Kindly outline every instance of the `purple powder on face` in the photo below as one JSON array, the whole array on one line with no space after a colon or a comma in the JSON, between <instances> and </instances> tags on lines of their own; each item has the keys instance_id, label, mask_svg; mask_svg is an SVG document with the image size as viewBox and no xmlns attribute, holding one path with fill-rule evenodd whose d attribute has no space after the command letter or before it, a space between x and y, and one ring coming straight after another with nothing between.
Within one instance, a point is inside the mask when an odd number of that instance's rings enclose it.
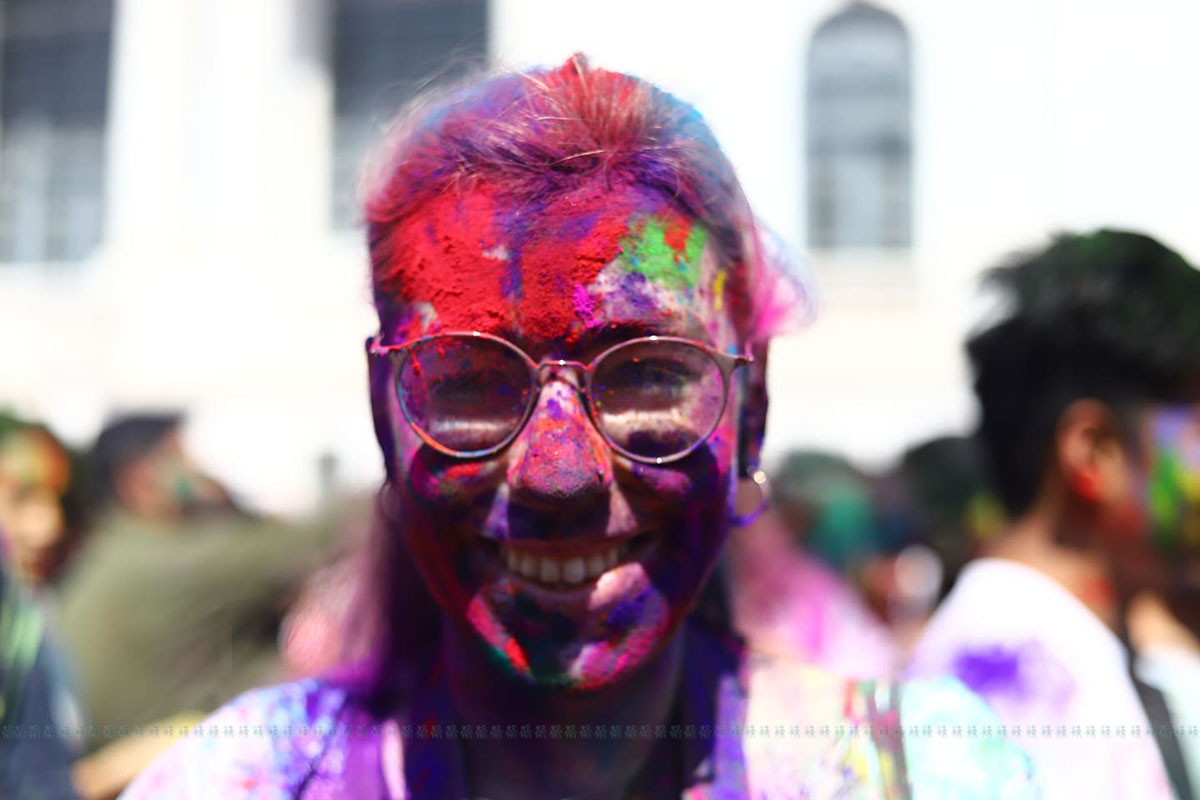
<instances>
[{"instance_id":1,"label":"purple powder on face","mask_svg":"<svg viewBox=\"0 0 1200 800\"><path fill-rule=\"evenodd\" d=\"M557 421L563 421L568 416L557 399L550 398L546 403L545 408L550 419Z\"/></svg>"}]
</instances>

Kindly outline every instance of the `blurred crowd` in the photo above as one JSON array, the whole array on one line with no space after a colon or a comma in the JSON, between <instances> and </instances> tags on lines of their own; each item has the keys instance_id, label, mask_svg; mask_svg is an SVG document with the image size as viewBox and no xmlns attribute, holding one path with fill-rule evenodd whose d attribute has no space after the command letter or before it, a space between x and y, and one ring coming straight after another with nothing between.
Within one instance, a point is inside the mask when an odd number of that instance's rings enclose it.
<instances>
[{"instance_id":1,"label":"blurred crowd","mask_svg":"<svg viewBox=\"0 0 1200 800\"><path fill-rule=\"evenodd\" d=\"M220 480L201 471L184 447L182 414L135 413L111 420L85 453L66 447L45 424L7 414L0 418L0 529L4 576L5 723L44 726L64 735L27 747L38 754L28 761L17 747L6 751L32 782L73 775L76 791L87 797L112 797L170 740L129 736L138 726L186 727L248 688L317 672L342 658L343 635L356 584L355 551L369 522L370 503L359 498L337 503L304 525L267 519L240 507ZM912 447L891 470L872 473L831 452L796 451L775 469L773 510L734 538L720 579L729 582L731 610L740 628L764 649L777 649L862 677L895 673L914 638L978 542L999 524L998 504L988 491L971 440L949 434Z\"/></svg>"},{"instance_id":2,"label":"blurred crowd","mask_svg":"<svg viewBox=\"0 0 1200 800\"><path fill-rule=\"evenodd\" d=\"M5 743L0 774L15 783L16 796L112 797L170 741L170 736L131 738L129 731L149 724L176 731L194 723L235 695L253 687L321 670L340 655L341 624L331 616L345 613L352 587L338 558L359 539L369 503L337 502L303 525L265 518L242 508L222 482L201 470L184 447L182 414L137 412L110 420L86 453L71 451L45 425L5 413L0 419L0 578L4 600L0 618L0 676L4 677L3 724L53 732L47 740L15 737Z\"/></svg>"},{"instance_id":3,"label":"blurred crowd","mask_svg":"<svg viewBox=\"0 0 1200 800\"><path fill-rule=\"evenodd\" d=\"M1200 463L1195 334L1197 273L1176 255L1145 236L1104 231L1060 240L994 274L1015 298L1016 312L969 342L982 411L979 435L947 434L914 444L886 469L867 469L836 453L806 450L789 453L770 472L770 511L733 535L712 582L737 630L757 649L791 655L857 678L953 673L982 695L1017 729L1054 709L1064 734L1029 743L1049 788L1057 790L1054 765L1088 727L1122 718L1195 725L1200 665L1194 567ZM374 510L372 498L340 499L303 524L264 517L240 506L219 479L200 470L184 445L182 414L132 413L111 420L85 453L66 447L44 423L0 415L0 714L5 725L46 731L46 736L6 739L0 773L20 797L22 783L49 797L113 797L181 731L247 688L324 670L354 654L347 651L363 540ZM1196 735L1153 739L1178 795L1200 776ZM1156 781L1122 741L1132 788ZM1162 565L1130 543L1154 540ZM1147 492L1142 506L1130 499L1141 480ZM134 735L152 725L162 736Z\"/></svg>"}]
</instances>

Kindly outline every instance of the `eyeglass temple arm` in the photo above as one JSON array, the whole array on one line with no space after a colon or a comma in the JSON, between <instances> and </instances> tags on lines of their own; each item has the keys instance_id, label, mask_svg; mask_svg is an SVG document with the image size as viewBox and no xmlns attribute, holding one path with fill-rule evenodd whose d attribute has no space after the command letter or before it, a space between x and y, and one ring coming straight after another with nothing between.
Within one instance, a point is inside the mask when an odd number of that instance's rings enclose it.
<instances>
[{"instance_id":1,"label":"eyeglass temple arm","mask_svg":"<svg viewBox=\"0 0 1200 800\"><path fill-rule=\"evenodd\" d=\"M741 366L747 366L756 362L754 357L749 351L738 354L723 353L718 351L717 354L729 371Z\"/></svg>"},{"instance_id":2,"label":"eyeglass temple arm","mask_svg":"<svg viewBox=\"0 0 1200 800\"><path fill-rule=\"evenodd\" d=\"M381 357L388 357L392 354L403 349L406 345L387 345L382 343L383 333L377 333L369 340L368 347L368 354Z\"/></svg>"}]
</instances>

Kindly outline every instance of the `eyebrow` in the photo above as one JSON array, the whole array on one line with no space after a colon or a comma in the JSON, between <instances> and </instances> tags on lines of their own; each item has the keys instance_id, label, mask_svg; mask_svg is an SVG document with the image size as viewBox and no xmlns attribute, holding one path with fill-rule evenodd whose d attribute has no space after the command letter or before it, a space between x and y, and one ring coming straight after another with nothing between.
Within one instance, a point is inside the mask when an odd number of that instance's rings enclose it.
<instances>
[{"instance_id":1,"label":"eyebrow","mask_svg":"<svg viewBox=\"0 0 1200 800\"><path fill-rule=\"evenodd\" d=\"M664 317L659 319L637 318L612 320L600 326L586 330L580 337L574 349L581 351L593 351L630 339L655 335L666 336L675 336L692 339L713 346L707 330L694 315L686 314L681 318L670 318Z\"/></svg>"}]
</instances>

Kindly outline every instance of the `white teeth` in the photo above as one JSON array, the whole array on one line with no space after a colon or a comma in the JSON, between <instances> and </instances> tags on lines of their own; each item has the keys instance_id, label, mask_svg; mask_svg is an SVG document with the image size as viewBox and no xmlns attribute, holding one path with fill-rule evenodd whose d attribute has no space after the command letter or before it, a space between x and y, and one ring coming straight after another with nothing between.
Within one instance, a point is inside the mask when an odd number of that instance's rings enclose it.
<instances>
[{"instance_id":1,"label":"white teeth","mask_svg":"<svg viewBox=\"0 0 1200 800\"><path fill-rule=\"evenodd\" d=\"M597 553L588 557L586 564L586 573L589 578L597 576L604 572L606 568L606 561L604 555Z\"/></svg>"},{"instance_id":2,"label":"white teeth","mask_svg":"<svg viewBox=\"0 0 1200 800\"><path fill-rule=\"evenodd\" d=\"M605 568L610 569L615 566L621 553L619 553L617 547L605 553Z\"/></svg>"},{"instance_id":3,"label":"white teeth","mask_svg":"<svg viewBox=\"0 0 1200 800\"><path fill-rule=\"evenodd\" d=\"M525 553L506 547L501 548L501 559L510 571L527 578L548 584L578 585L586 580L594 578L615 567L621 560L628 548L623 544L601 552L592 554L586 557L581 556L564 559L558 559Z\"/></svg>"},{"instance_id":4,"label":"white teeth","mask_svg":"<svg viewBox=\"0 0 1200 800\"><path fill-rule=\"evenodd\" d=\"M562 580L569 584L575 584L579 583L584 579L586 572L584 560L580 556L569 560L563 565L562 572Z\"/></svg>"}]
</instances>

